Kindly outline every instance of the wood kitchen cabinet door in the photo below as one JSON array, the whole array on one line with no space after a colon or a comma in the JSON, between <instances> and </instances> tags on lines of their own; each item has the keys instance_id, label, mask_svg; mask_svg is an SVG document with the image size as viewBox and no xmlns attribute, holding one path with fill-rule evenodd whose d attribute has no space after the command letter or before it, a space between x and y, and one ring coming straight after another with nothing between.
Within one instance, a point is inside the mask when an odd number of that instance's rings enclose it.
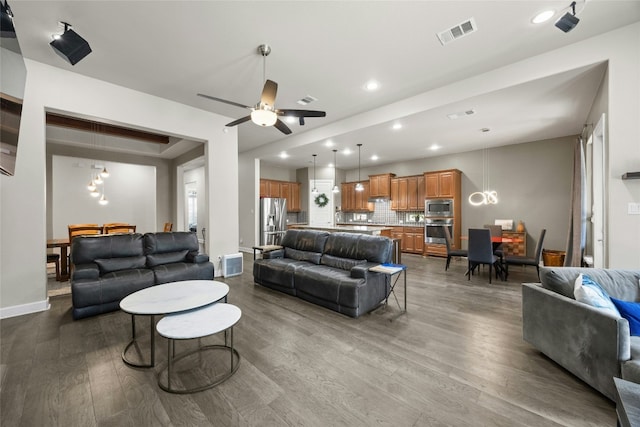
<instances>
[{"instance_id":1,"label":"wood kitchen cabinet door","mask_svg":"<svg viewBox=\"0 0 640 427\"><path fill-rule=\"evenodd\" d=\"M288 203L288 212L301 212L301 207L300 192L301 184L296 182L290 182L289 185L289 195L287 205Z\"/></svg>"},{"instance_id":2,"label":"wood kitchen cabinet door","mask_svg":"<svg viewBox=\"0 0 640 427\"><path fill-rule=\"evenodd\" d=\"M398 178L398 197L397 210L408 210L408 178Z\"/></svg>"},{"instance_id":3,"label":"wood kitchen cabinet door","mask_svg":"<svg viewBox=\"0 0 640 427\"><path fill-rule=\"evenodd\" d=\"M278 184L280 185L279 197L287 200L287 210L291 210L290 207L290 184L285 182L282 182Z\"/></svg>"},{"instance_id":4,"label":"wood kitchen cabinet door","mask_svg":"<svg viewBox=\"0 0 640 427\"><path fill-rule=\"evenodd\" d=\"M407 210L418 210L418 184L417 177L408 177L407 180Z\"/></svg>"},{"instance_id":5,"label":"wood kitchen cabinet door","mask_svg":"<svg viewBox=\"0 0 640 427\"><path fill-rule=\"evenodd\" d=\"M454 192L455 189L453 172L441 172L439 175L439 192L441 197L453 198L455 193Z\"/></svg>"},{"instance_id":6,"label":"wood kitchen cabinet door","mask_svg":"<svg viewBox=\"0 0 640 427\"><path fill-rule=\"evenodd\" d=\"M435 198L439 197L439 173L425 173L425 198Z\"/></svg>"},{"instance_id":7,"label":"wood kitchen cabinet door","mask_svg":"<svg viewBox=\"0 0 640 427\"><path fill-rule=\"evenodd\" d=\"M375 198L390 198L391 179L396 175L389 173L386 174L371 175L369 176L370 192L370 197Z\"/></svg>"},{"instance_id":8,"label":"wood kitchen cabinet door","mask_svg":"<svg viewBox=\"0 0 640 427\"><path fill-rule=\"evenodd\" d=\"M398 179L391 179L390 184L390 198L391 200L390 205L390 209L393 210L397 210L398 208L398 200L399 186Z\"/></svg>"}]
</instances>

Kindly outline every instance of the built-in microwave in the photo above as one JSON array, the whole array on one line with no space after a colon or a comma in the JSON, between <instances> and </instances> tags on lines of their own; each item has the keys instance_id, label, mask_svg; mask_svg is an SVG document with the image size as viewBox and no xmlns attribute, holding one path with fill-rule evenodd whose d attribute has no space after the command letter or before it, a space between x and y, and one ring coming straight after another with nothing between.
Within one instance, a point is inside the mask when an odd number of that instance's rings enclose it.
<instances>
[{"instance_id":1,"label":"built-in microwave","mask_svg":"<svg viewBox=\"0 0 640 427\"><path fill-rule=\"evenodd\" d=\"M453 199L425 199L425 217L431 218L438 217L453 217L454 201Z\"/></svg>"}]
</instances>

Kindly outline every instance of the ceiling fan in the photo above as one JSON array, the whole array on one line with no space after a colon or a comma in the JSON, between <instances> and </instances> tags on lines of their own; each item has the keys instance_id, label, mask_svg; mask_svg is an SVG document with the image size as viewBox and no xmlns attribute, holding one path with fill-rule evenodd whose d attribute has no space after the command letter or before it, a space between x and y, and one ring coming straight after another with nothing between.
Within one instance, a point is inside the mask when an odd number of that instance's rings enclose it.
<instances>
[{"instance_id":1,"label":"ceiling fan","mask_svg":"<svg viewBox=\"0 0 640 427\"><path fill-rule=\"evenodd\" d=\"M265 81L260 100L255 106L249 106L219 98L199 93L197 95L208 99L251 110L251 114L226 124L227 127L232 127L250 120L256 124L262 126L274 126L283 133L288 135L292 133L291 129L283 122L277 116L298 118L300 126L305 124L304 117L325 117L327 113L323 111L292 109L275 109L275 100L278 86L276 82L269 80L265 77ZM263 44L258 47L258 51L263 57L263 78L266 74L266 57L271 53L271 46Z\"/></svg>"}]
</instances>

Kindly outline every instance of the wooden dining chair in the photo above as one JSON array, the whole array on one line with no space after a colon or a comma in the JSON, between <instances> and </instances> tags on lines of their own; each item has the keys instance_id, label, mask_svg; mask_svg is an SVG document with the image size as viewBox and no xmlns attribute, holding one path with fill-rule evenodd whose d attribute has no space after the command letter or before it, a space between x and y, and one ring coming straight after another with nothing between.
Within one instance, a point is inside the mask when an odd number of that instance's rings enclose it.
<instances>
[{"instance_id":1,"label":"wooden dining chair","mask_svg":"<svg viewBox=\"0 0 640 427\"><path fill-rule=\"evenodd\" d=\"M51 265L51 263L55 264L55 271L56 281L61 281L60 264L60 254L54 253L47 253L47 259L46 263Z\"/></svg>"},{"instance_id":2,"label":"wooden dining chair","mask_svg":"<svg viewBox=\"0 0 640 427\"><path fill-rule=\"evenodd\" d=\"M489 229L482 228L484 229L469 229L468 242L468 272L469 280L475 268L480 265L489 265L489 283L491 283L492 277L492 269L495 269L497 278L498 274L502 275L502 267L499 259L494 253L491 237L491 233Z\"/></svg>"},{"instance_id":3,"label":"wooden dining chair","mask_svg":"<svg viewBox=\"0 0 640 427\"><path fill-rule=\"evenodd\" d=\"M85 235L97 235L102 234L103 227L96 224L68 224L69 241L70 245L74 237Z\"/></svg>"},{"instance_id":4,"label":"wooden dining chair","mask_svg":"<svg viewBox=\"0 0 640 427\"><path fill-rule=\"evenodd\" d=\"M109 234L132 233L136 233L136 225L131 225L127 223L107 223L103 225L103 234Z\"/></svg>"},{"instance_id":5,"label":"wooden dining chair","mask_svg":"<svg viewBox=\"0 0 640 427\"><path fill-rule=\"evenodd\" d=\"M166 232L171 232L172 230L172 226L173 226L172 222L165 222L163 231Z\"/></svg>"}]
</instances>

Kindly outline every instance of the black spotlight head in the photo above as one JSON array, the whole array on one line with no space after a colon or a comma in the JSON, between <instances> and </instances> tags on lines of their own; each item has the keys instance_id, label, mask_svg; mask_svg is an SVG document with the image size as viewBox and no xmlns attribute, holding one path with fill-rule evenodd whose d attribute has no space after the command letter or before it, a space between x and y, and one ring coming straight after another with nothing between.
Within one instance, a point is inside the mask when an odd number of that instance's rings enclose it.
<instances>
[{"instance_id":1,"label":"black spotlight head","mask_svg":"<svg viewBox=\"0 0 640 427\"><path fill-rule=\"evenodd\" d=\"M58 39L53 40L50 44L56 53L58 53L62 58L66 60L72 65L74 65L88 55L92 51L87 41L71 29L67 29Z\"/></svg>"},{"instance_id":2,"label":"black spotlight head","mask_svg":"<svg viewBox=\"0 0 640 427\"><path fill-rule=\"evenodd\" d=\"M579 20L576 16L568 12L557 21L556 20L555 26L565 32L565 33L571 31L578 24Z\"/></svg>"},{"instance_id":3,"label":"black spotlight head","mask_svg":"<svg viewBox=\"0 0 640 427\"><path fill-rule=\"evenodd\" d=\"M16 38L16 34L15 29L13 22L13 14L7 2L0 1L0 37L5 38Z\"/></svg>"}]
</instances>

